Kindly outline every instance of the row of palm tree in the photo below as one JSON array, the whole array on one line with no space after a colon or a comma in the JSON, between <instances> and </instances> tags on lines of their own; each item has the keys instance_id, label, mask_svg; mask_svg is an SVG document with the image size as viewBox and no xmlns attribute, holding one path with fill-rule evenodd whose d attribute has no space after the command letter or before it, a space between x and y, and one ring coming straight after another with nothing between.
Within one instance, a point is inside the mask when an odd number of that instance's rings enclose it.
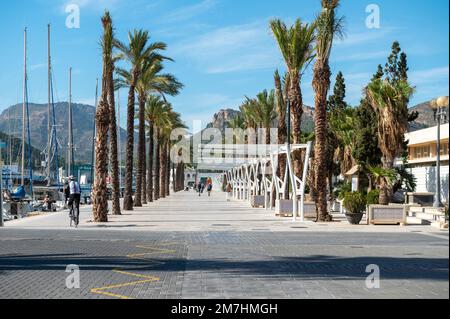
<instances>
[{"instance_id":1,"label":"row of palm tree","mask_svg":"<svg viewBox=\"0 0 450 319\"><path fill-rule=\"evenodd\" d=\"M286 66L287 71L283 79L277 70L274 76L275 91L264 91L252 99L247 98L241 108L241 114L229 122L229 127L249 129L269 128L275 118L278 123L278 145L286 144L288 135L292 135L292 143L299 144L303 143L304 135L301 131L301 123L303 112L303 102L301 84L303 75L309 66L314 62L312 86L315 93L315 118L313 162L308 180L312 198L316 203L317 221L331 221L331 216L328 211L328 195L332 194L332 177L336 169L342 173L346 172L357 163L351 154L355 146L355 110L345 105L337 110L330 110L328 98L331 80L330 57L335 39L344 37L343 26L343 18L336 15L340 0L321 0L322 10L313 24L304 23L298 18L290 28L280 20L270 21L270 27L275 38ZM382 155L382 163L385 170L392 169L395 158L400 155L404 141L404 134L407 130L408 116L407 104L413 90L407 81L406 56L402 54L401 59L390 59L397 61L403 70L399 71L400 75L387 75L387 79L376 78L366 87L365 94L378 119L378 138ZM302 168L302 155L300 151L294 153L294 174L301 178ZM381 179L381 195L387 198L392 197L392 188L386 179ZM278 175L283 177L286 167L286 156L279 155ZM291 111L292 132L287 132L286 121L286 110L289 103ZM341 72L337 78L338 82L344 80ZM270 144L270 137L267 133L265 143ZM333 166L333 162L339 163L339 167ZM398 70L391 66L390 70ZM332 157L336 161L329 161ZM340 97L342 103L344 97Z\"/></svg>"},{"instance_id":2,"label":"row of palm tree","mask_svg":"<svg viewBox=\"0 0 450 319\"><path fill-rule=\"evenodd\" d=\"M163 73L165 61L174 61L161 53L168 47L164 42L150 42L149 32L142 30L135 30L128 33L128 42L124 43L114 37L112 21L108 11L102 18L104 33L101 41L102 45L103 59L102 93L96 116L96 159L94 193L94 218L96 222L107 222L108 209L106 177L107 178L109 163L112 173L113 214L120 214L120 199L119 168L117 142L117 132L114 95L116 90L128 88L127 119L127 135L125 169L125 187L123 209L130 210L169 195L170 168L170 132L176 128L185 128L179 113L175 112L166 97L178 95L183 86L173 74ZM135 122L136 118L138 123L137 158L134 157L135 134ZM114 67L119 60L128 64L129 68ZM136 175L136 187L133 200L133 187L134 175ZM178 169L183 171L183 165L179 164ZM184 177L179 173L173 176ZM138 107L136 111L136 95ZM149 148L147 158L147 143ZM117 78L113 80L115 72Z\"/></svg>"},{"instance_id":3,"label":"row of palm tree","mask_svg":"<svg viewBox=\"0 0 450 319\"><path fill-rule=\"evenodd\" d=\"M312 169L314 173L310 187L314 192L317 205L318 220L323 221L331 220L327 208L326 156L328 127L326 112L327 100L331 74L329 60L334 38L342 35L342 18L336 17L335 12L339 4L339 0L322 0L322 11L315 22L309 24L297 19L293 25L289 27L282 21L277 19L270 22L270 28L275 38L286 66L287 71L282 80L278 71L275 72L274 79L275 90L269 92L265 90L252 99L247 98L240 108L242 114L230 121L229 126L233 128L256 129L265 128L267 133L276 119L278 124L278 144L282 145L286 143L288 135L292 135L292 143L301 144L304 138L301 129L303 110L303 96L301 88L302 77L308 67L315 61L314 70L313 87L316 94L315 141L315 161ZM299 150L294 152L294 174L300 178L303 170L302 154ZM280 176L284 176L286 168L286 155L279 155L279 164L277 172ZM289 103L291 112L292 131L288 133L286 122L286 107ZM266 133L265 143L270 144L270 134ZM284 197L288 197L288 189Z\"/></svg>"}]
</instances>

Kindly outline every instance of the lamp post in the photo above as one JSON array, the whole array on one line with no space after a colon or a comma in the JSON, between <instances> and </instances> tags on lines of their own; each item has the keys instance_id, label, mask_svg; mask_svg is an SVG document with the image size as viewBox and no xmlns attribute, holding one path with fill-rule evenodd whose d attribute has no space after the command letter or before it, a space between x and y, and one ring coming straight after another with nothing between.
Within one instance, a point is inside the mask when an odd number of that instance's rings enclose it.
<instances>
[{"instance_id":1,"label":"lamp post","mask_svg":"<svg viewBox=\"0 0 450 319\"><path fill-rule=\"evenodd\" d=\"M449 103L449 96L443 96L438 98L431 101L430 106L435 112L435 116L437 123L437 146L436 150L437 154L436 169L436 186L435 201L433 207L438 208L444 207L441 201L441 188L440 165L440 151L441 147L440 142L440 130L441 120L445 118L446 112L445 114L444 108L448 107Z\"/></svg>"}]
</instances>

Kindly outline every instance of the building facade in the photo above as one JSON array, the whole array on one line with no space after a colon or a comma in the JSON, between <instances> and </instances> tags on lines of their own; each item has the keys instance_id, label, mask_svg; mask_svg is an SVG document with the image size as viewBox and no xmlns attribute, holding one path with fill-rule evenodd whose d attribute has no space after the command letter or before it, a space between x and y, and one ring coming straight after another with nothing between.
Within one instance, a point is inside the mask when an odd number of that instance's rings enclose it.
<instances>
[{"instance_id":1,"label":"building facade","mask_svg":"<svg viewBox=\"0 0 450 319\"><path fill-rule=\"evenodd\" d=\"M407 166L409 170L417 179L417 187L416 192L422 193L426 192L435 193L436 189L436 183L437 137L437 127L433 127L406 134L405 138L408 142L408 151L409 157ZM441 126L441 197L444 202L448 202L449 196L449 125L448 123Z\"/></svg>"}]
</instances>

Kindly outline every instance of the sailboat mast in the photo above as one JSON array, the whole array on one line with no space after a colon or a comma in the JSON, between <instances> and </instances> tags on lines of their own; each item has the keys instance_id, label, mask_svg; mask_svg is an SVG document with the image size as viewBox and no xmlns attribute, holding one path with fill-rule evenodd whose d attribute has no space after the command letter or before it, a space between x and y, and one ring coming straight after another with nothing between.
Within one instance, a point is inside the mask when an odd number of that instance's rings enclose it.
<instances>
[{"instance_id":1,"label":"sailboat mast","mask_svg":"<svg viewBox=\"0 0 450 319\"><path fill-rule=\"evenodd\" d=\"M21 170L21 185L24 186L25 161L25 123L26 101L26 96L27 74L27 30L25 27L24 34L24 67L23 88L23 95L22 116L22 149Z\"/></svg>"},{"instance_id":2,"label":"sailboat mast","mask_svg":"<svg viewBox=\"0 0 450 319\"><path fill-rule=\"evenodd\" d=\"M9 124L9 133L10 131L9 138L9 165L10 179L8 185L12 187L13 186L12 169L12 139L11 120L11 107L8 112ZM10 183L12 184L9 184Z\"/></svg>"},{"instance_id":3,"label":"sailboat mast","mask_svg":"<svg viewBox=\"0 0 450 319\"><path fill-rule=\"evenodd\" d=\"M73 141L72 120L72 90L71 92L72 84L72 69L70 66L69 71L69 100L68 104L69 122L69 135L68 140L69 138L68 165L68 176L72 176L72 168L73 148Z\"/></svg>"},{"instance_id":4,"label":"sailboat mast","mask_svg":"<svg viewBox=\"0 0 450 319\"><path fill-rule=\"evenodd\" d=\"M50 42L51 38L50 37L51 28L50 30L50 24L48 24L48 134L47 155L47 175L49 186L51 183L51 176L50 178L51 170L51 136L52 132L51 127L51 53L50 48L51 50Z\"/></svg>"}]
</instances>

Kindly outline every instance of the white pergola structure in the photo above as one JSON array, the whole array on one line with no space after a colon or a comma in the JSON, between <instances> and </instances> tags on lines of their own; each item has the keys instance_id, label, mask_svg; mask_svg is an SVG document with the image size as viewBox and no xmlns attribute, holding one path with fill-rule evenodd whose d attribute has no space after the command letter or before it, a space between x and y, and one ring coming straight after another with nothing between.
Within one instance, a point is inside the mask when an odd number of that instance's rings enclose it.
<instances>
[{"instance_id":1,"label":"white pergola structure","mask_svg":"<svg viewBox=\"0 0 450 319\"><path fill-rule=\"evenodd\" d=\"M240 163L235 167L227 171L227 177L233 188L233 198L239 200L251 200L251 196L258 195L261 190L264 194L266 207L272 209L272 200L273 192L275 192L277 200L281 200L288 186L288 179L290 183L290 197L293 203L293 221L296 221L300 206L300 218L303 223L304 219L304 206L306 182L308 173L310 156L312 145L311 141L307 144L295 145L273 146L268 147L266 153L250 158L243 159L244 163ZM295 175L293 161L293 152L298 150L305 150L303 170L303 176L300 178ZM286 154L287 160L287 165L285 175L281 177L277 175L278 155L282 154ZM270 163L270 173L268 173L268 167ZM297 198L300 197L300 205L299 204ZM261 180L257 178L260 173ZM230 146L234 149L234 145Z\"/></svg>"}]
</instances>

